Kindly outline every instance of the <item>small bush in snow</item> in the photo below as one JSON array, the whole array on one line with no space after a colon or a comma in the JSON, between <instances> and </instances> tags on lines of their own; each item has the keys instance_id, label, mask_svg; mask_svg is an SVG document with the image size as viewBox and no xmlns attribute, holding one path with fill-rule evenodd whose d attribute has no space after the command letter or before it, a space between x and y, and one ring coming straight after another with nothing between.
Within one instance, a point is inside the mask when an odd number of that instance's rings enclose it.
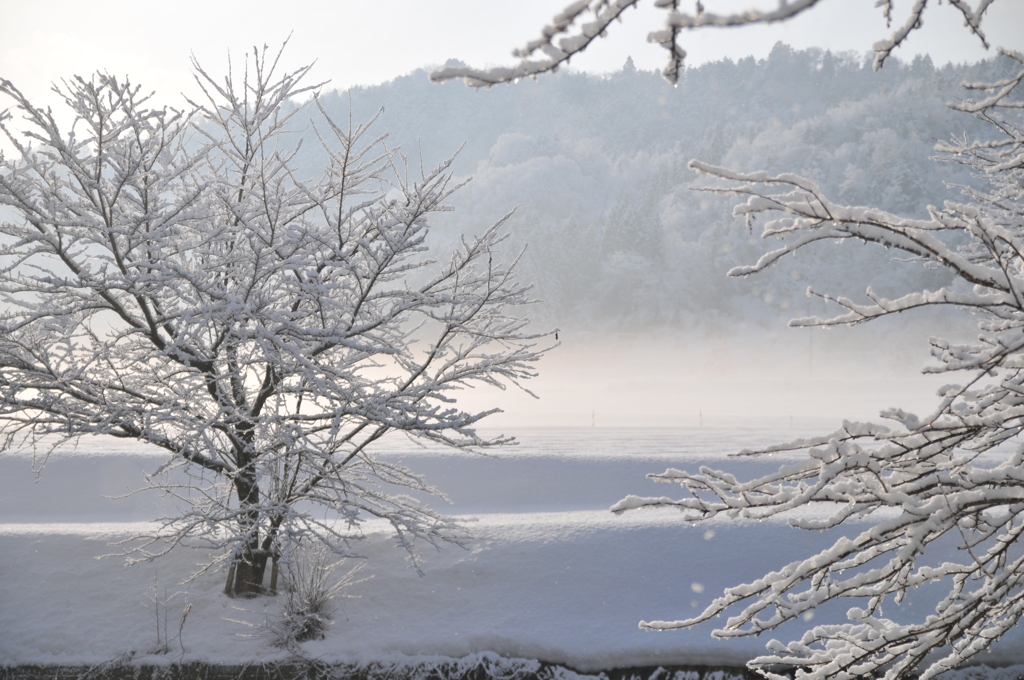
<instances>
[{"instance_id":1,"label":"small bush in snow","mask_svg":"<svg viewBox=\"0 0 1024 680\"><path fill-rule=\"evenodd\" d=\"M268 628L280 646L290 647L297 643L324 638L335 607L333 600L343 589L358 582L354 577L363 565L358 565L339 576L335 575L345 562L324 546L313 546L298 554L285 566L283 610L279 618L268 623Z\"/></svg>"}]
</instances>

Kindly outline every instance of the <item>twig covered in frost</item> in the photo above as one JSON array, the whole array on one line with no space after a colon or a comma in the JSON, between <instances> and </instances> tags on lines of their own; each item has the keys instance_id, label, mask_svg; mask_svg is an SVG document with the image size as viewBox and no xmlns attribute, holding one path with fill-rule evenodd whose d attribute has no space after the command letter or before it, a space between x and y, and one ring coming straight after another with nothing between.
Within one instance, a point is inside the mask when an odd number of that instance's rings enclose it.
<instances>
[{"instance_id":1,"label":"twig covered in frost","mask_svg":"<svg viewBox=\"0 0 1024 680\"><path fill-rule=\"evenodd\" d=\"M795 176L736 172L693 161L691 168L729 184L708 189L743 197L734 214L748 219L765 217L763 236L783 243L752 266L733 269L732 276L755 275L795 252L823 241L859 240L910 256L910 260L947 271L953 283L940 289L911 291L891 299L868 290L866 303L835 299L846 311L834 317L796 319L793 326L852 324L928 306L969 309L978 321L978 340L968 344L932 339L933 371L962 376L961 383L942 387L936 409L922 418L895 408L882 413L895 427L848 422L831 434L740 455L803 450L807 458L751 481L704 467L694 474L672 468L651 478L681 484L689 494L680 499L627 497L611 508L617 513L644 507L676 507L694 522L722 515L762 520L814 504L831 511L824 519L789 515L791 525L808 530L832 529L850 520L868 518L872 525L810 557L799 559L752 582L728 589L697 616L684 620L642 622L641 627L659 631L688 627L729 613L717 637L750 636L774 629L830 601L849 598L858 601L848 612L848 624L816 626L788 645L772 640L768 653L750 662L769 677L782 678L771 670L777 664L799 667L798 678L851 680L883 672L885 678L908 678L935 652L939 653L919 677L926 680L961 664L990 646L1024 617L1024 433L1024 123L1007 81L989 85L983 106L969 102L962 106L992 125L997 137L986 141L955 140L938 145L946 160L966 164L989 181L987 189L963 187L967 200L929 208L929 219L905 219L879 210L833 204L814 183ZM900 623L883 615L883 603L901 601L910 591L932 582L944 582L949 591L924 621ZM929 556L935 542L944 537L959 541L960 557L937 564ZM1015 441L1012 451L996 448Z\"/></svg>"},{"instance_id":2,"label":"twig covered in frost","mask_svg":"<svg viewBox=\"0 0 1024 680\"><path fill-rule=\"evenodd\" d=\"M553 18L551 23L543 28L539 37L512 52L520 61L513 66L478 69L460 66L447 66L430 74L431 81L438 82L461 79L473 87L486 87L556 71L577 55L588 49L597 38L604 37L629 9L639 6L644 0L575 0ZM780 0L774 9L751 8L725 13L710 12L701 0L694 1L692 13L681 10L684 0L653 0L654 7L664 12L664 26L648 34L648 42L660 45L669 52L668 62L662 74L669 83L678 84L687 52L680 44L685 31L775 23L790 20L819 4L822 0ZM912 31L921 27L928 0L915 0L904 22L888 37L874 44L875 57L874 68L881 68L894 49L903 43ZM973 9L967 0L951 0L950 4L963 15L965 27L978 38L986 49L990 46L982 29L983 16L994 0L979 0ZM887 23L891 23L893 4L891 0L881 0L876 4L884 13Z\"/></svg>"}]
</instances>

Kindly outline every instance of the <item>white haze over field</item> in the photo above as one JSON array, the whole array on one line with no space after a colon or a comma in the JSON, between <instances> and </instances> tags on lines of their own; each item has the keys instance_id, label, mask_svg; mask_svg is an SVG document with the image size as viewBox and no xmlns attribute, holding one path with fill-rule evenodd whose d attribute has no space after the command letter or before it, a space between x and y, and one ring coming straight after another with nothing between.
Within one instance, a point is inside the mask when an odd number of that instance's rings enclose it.
<instances>
[{"instance_id":1,"label":"white haze over field","mask_svg":"<svg viewBox=\"0 0 1024 680\"><path fill-rule=\"evenodd\" d=\"M706 184L685 167L690 157L733 167L808 174L840 200L919 216L925 206L959 194L946 183L972 181L962 169L930 160L935 140L957 129L976 132L971 120L944 107L965 79L984 79L994 66L938 68L925 58L874 73L857 58L776 46L766 60L709 64L688 70L680 88L668 88L654 72L622 69L607 77L564 74L512 87L472 92L458 83L429 86L422 70L387 84L322 97L327 110L364 119L382 108L378 126L404 149L419 149L429 165L466 142L453 167L459 176L473 179L450 199L455 210L436 221L434 241L441 251L519 206L509 223L508 258L523 250L520 270L541 303L524 311L541 331L558 327L560 346L542 360L539 377L525 384L539 400L513 388L503 393L482 389L467 392L459 402L483 409L496 404L506 411L487 420L490 427L559 426L684 426L762 419L785 423L820 417L830 429L844 418L874 419L883 408L898 407L924 412L936 405L935 390L950 377L922 376L932 335L973 336L971 316L940 309L858 327L827 330L786 327L792 317L836 315L838 308L807 297L807 288L862 300L867 286L888 294L945 284L934 272L895 262L882 250L855 245L827 246L784 260L766 274L740 280L726 276L731 267L750 264L772 246L731 216L731 200L695 191ZM312 172L322 160L311 152L300 161Z\"/></svg>"}]
</instances>

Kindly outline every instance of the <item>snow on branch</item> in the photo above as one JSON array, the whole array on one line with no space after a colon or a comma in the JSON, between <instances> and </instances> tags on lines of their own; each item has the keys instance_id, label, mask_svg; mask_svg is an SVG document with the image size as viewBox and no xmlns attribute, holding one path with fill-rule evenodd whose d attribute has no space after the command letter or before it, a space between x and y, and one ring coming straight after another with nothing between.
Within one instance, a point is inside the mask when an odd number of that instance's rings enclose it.
<instances>
[{"instance_id":1,"label":"snow on branch","mask_svg":"<svg viewBox=\"0 0 1024 680\"><path fill-rule=\"evenodd\" d=\"M1016 51L1000 48L998 52L1005 57L1014 61L1022 67L1015 75L996 82L967 82L963 86L969 90L991 92L988 96L980 100L950 103L950 107L965 112L975 114L987 112L997 109L1024 109L1024 101L1007 100L1008 96L1024 81L1024 54Z\"/></svg>"},{"instance_id":2,"label":"snow on branch","mask_svg":"<svg viewBox=\"0 0 1024 680\"><path fill-rule=\"evenodd\" d=\"M921 416L892 408L881 413L893 426L848 422L831 434L736 454L748 458L784 451L804 453L797 461L749 481L705 466L694 472L671 468L649 478L683 486L683 498L630 496L611 507L617 513L653 507L676 507L692 523L721 516L754 520L783 518L796 528L819 531L845 527L848 533L817 554L796 559L759 579L727 589L700 614L680 620L640 622L646 630L672 630L727 616L714 635L725 638L760 635L836 600L851 601L845 624L815 626L795 642L770 641L767 653L749 663L769 678L782 678L778 667L798 668L798 676L810 680L933 677L974 657L1018 624L1024 614L1024 314L1024 120L1012 97L1021 76L970 87L994 95L958 106L989 124L993 138L973 141L955 138L938 146L941 161L965 164L988 184L960 188L966 199L928 208L928 219L909 219L873 208L841 205L829 199L814 182L792 175L734 171L693 160L689 166L712 180L703 190L740 197L733 214L762 224L762 237L781 242L753 265L734 269L731 276L755 275L803 249L853 239L876 246L892 267L922 265L946 272L950 283L936 290L909 290L890 298L868 288L865 302L815 293L844 309L837 317L796 319L793 326L853 324L929 306L968 309L979 326L975 342L931 339L932 371L960 379L939 389L935 410ZM914 589L941 582L947 593L923 621L897 621L884 615L884 605L900 602ZM956 557L935 563L936 542L953 540L960 549ZM799 511L810 505L824 510L810 515ZM980 3L976 19L988 5Z\"/></svg>"},{"instance_id":3,"label":"snow on branch","mask_svg":"<svg viewBox=\"0 0 1024 680\"><path fill-rule=\"evenodd\" d=\"M641 0L577 0L554 17L551 23L543 28L540 37L521 48L513 51L513 56L521 58L517 65L483 70L453 66L443 68L429 74L432 82L441 82L462 78L469 86L484 87L555 71L577 54L585 50L596 39L605 35L607 29L628 9L637 5Z\"/></svg>"},{"instance_id":4,"label":"snow on branch","mask_svg":"<svg viewBox=\"0 0 1024 680\"><path fill-rule=\"evenodd\" d=\"M555 71L568 64L572 57L590 48L596 39L604 36L628 9L638 6L643 0L578 0L568 5L543 28L539 37L511 54L520 59L516 65L481 69L459 66L446 67L430 73L433 83L461 79L472 87L487 87ZM653 0L654 7L663 11L665 17L663 27L649 32L648 42L660 45L669 53L668 62L662 73L665 79L674 85L678 83L683 71L686 52L681 43L683 32L710 28L731 28L780 22L792 19L818 5L823 0L779 0L777 8L768 10L753 8L722 14L707 11L701 0L696 0L692 14L681 10L682 0ZM874 68L881 68L892 52L905 41L911 32L921 27L928 0L916 0L905 21L887 38L874 43L875 56ZM965 25L988 50L989 44L982 29L983 16L994 0L980 0L974 8L965 0L950 0L950 4L963 15ZM877 4L884 13L887 23L891 23L893 4L891 0L880 0Z\"/></svg>"}]
</instances>

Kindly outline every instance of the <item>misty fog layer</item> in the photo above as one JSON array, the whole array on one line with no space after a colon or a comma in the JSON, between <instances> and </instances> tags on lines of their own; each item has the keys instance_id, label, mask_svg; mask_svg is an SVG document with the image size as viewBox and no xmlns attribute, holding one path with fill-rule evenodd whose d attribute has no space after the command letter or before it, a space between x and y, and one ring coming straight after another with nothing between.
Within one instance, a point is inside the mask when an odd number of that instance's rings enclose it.
<instances>
[{"instance_id":1,"label":"misty fog layer","mask_svg":"<svg viewBox=\"0 0 1024 680\"><path fill-rule=\"evenodd\" d=\"M466 398L483 407L497 400L508 411L489 424L600 425L692 425L708 418L874 417L883 407L930 408L939 380L919 377L928 357L927 337L970 334L971 320L945 312L923 313L862 328L829 331L786 328L789 318L838 314L839 310L807 295L807 289L862 300L868 286L885 295L949 284L946 274L894 260L881 249L856 243L828 244L797 259L785 258L768 273L741 280L726 276L731 267L752 264L773 245L760 239L759 228L732 217L732 199L696 191L710 184L686 167L691 158L733 169L796 173L814 180L835 202L869 205L910 217L925 217L926 206L959 197L955 185L975 182L961 166L932 160L936 140L980 131L974 118L948 110L945 103L965 96L961 82L998 79L1004 67L997 62L935 68L927 57L874 72L867 57L816 50L795 51L780 43L766 60L725 61L687 69L677 89L629 63L606 78L569 73L487 90L474 90L457 83L430 85L423 70L381 86L323 94L322 103L335 118L364 121L381 111L375 128L407 156L412 170L437 164L462 146L453 166L458 176L473 179L450 199L455 209L434 224L432 239L443 253L464 234L477 234L514 207L505 258L523 253L519 268L539 302L527 311L538 331L559 327L562 346L542 362L540 378L529 386L540 395L474 393ZM304 144L298 160L311 172L324 161L314 143Z\"/></svg>"}]
</instances>

